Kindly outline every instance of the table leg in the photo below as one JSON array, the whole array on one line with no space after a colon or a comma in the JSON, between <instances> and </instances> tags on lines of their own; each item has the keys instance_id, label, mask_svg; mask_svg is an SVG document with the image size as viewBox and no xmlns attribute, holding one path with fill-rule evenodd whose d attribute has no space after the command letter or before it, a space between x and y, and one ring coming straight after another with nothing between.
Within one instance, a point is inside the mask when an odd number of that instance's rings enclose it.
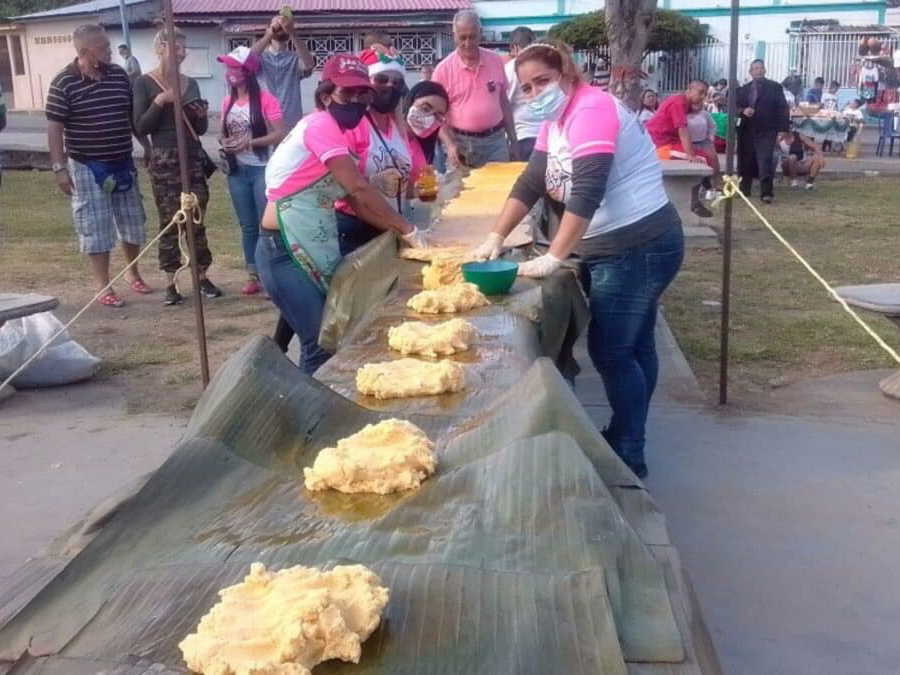
<instances>
[{"instance_id":1,"label":"table leg","mask_svg":"<svg viewBox=\"0 0 900 675\"><path fill-rule=\"evenodd\" d=\"M884 395L892 399L900 400L900 370L899 370L881 381L879 386ZM891 320L900 328L900 316L889 316L888 318Z\"/></svg>"}]
</instances>

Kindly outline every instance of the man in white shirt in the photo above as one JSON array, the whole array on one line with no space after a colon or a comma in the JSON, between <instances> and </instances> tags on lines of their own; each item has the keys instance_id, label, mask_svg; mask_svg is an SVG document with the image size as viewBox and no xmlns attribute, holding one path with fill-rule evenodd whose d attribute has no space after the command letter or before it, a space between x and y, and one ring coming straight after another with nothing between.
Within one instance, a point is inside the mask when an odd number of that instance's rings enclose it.
<instances>
[{"instance_id":1,"label":"man in white shirt","mask_svg":"<svg viewBox=\"0 0 900 675\"><path fill-rule=\"evenodd\" d=\"M541 124L541 120L535 117L529 108L528 103L520 89L515 67L515 58L523 49L533 43L535 39L533 31L527 27L518 27L511 32L509 45L511 59L505 65L505 70L508 83L508 97L513 111L513 115L516 131L519 160L527 162L533 151Z\"/></svg>"}]
</instances>

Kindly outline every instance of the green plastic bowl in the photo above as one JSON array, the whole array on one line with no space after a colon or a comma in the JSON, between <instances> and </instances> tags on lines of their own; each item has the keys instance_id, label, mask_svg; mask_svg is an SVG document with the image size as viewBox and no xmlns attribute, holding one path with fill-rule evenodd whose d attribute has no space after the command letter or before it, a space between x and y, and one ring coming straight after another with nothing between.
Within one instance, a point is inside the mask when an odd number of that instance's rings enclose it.
<instances>
[{"instance_id":1,"label":"green plastic bowl","mask_svg":"<svg viewBox=\"0 0 900 675\"><path fill-rule=\"evenodd\" d=\"M499 295L507 293L514 283L518 269L518 263L502 260L482 262L470 262L462 264L462 273L465 280L478 286L482 293L486 295Z\"/></svg>"}]
</instances>

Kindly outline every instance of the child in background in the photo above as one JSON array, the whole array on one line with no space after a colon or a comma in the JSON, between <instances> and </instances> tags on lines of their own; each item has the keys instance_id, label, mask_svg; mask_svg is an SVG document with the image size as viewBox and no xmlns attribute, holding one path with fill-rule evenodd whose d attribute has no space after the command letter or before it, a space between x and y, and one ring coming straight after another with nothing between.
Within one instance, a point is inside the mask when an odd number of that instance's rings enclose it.
<instances>
[{"instance_id":1,"label":"child in background","mask_svg":"<svg viewBox=\"0 0 900 675\"><path fill-rule=\"evenodd\" d=\"M710 113L701 105L693 105L687 116L687 128L689 137L695 150L702 150L716 156L714 144L717 127ZM711 177L707 176L701 180L702 187L706 190L706 200L712 200L719 196L719 192L713 188ZM712 178L718 185L720 173L718 161L712 166L713 174Z\"/></svg>"},{"instance_id":2,"label":"child in background","mask_svg":"<svg viewBox=\"0 0 900 675\"><path fill-rule=\"evenodd\" d=\"M837 111L838 109L838 105L837 94L840 87L840 83L833 80L829 85L828 90L822 94L822 110Z\"/></svg>"}]
</instances>

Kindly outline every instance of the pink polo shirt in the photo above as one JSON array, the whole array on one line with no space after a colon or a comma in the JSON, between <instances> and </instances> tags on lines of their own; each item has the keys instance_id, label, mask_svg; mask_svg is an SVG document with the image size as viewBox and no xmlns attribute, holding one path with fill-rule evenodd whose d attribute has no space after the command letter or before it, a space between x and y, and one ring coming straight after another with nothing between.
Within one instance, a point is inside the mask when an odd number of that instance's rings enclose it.
<instances>
[{"instance_id":1,"label":"pink polo shirt","mask_svg":"<svg viewBox=\"0 0 900 675\"><path fill-rule=\"evenodd\" d=\"M500 103L501 94L507 90L508 84L502 58L494 52L481 48L479 62L475 69L468 68L456 50L440 62L434 71L433 80L445 88L449 97L448 123L451 127L470 132L481 132L495 127L503 122L503 113Z\"/></svg>"}]
</instances>

